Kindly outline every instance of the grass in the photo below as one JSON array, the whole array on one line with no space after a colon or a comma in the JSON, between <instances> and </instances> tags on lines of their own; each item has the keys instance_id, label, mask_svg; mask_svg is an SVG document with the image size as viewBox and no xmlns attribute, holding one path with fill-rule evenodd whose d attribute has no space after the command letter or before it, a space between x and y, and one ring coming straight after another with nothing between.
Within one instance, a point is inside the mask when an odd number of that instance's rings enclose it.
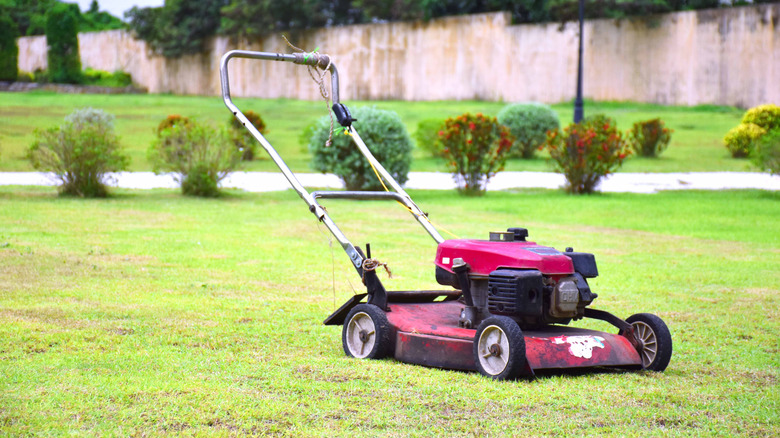
<instances>
[{"instance_id":1,"label":"grass","mask_svg":"<svg viewBox=\"0 0 780 438\"><path fill-rule=\"evenodd\" d=\"M179 114L225 124L230 115L219 97L156 95L62 95L46 92L0 93L0 171L31 171L31 167L24 157L26 150L32 142L34 130L60 125L64 117L77 107L90 106L103 109L116 116L116 129L131 159L131 170L151 170L145 154L158 123L169 114ZM616 119L621 130L629 130L633 122L660 117L674 130L670 147L657 159L632 157L624 165L621 171L634 172L743 171L755 170L747 160L732 159L721 141L725 133L740 122L743 111L735 108L710 106L682 107L627 103L608 103L586 102L585 114L604 113ZM324 102L319 101L236 99L240 108L253 110L263 117L268 127L267 137L295 172L311 172L309 152L299 142L300 133L309 123L326 114ZM495 116L504 103L471 101L425 102L382 101L378 102L345 102L352 107L367 104L398 112L410 133L414 133L419 122L425 119L445 118L467 112L481 112ZM444 163L430 157L421 149L415 149L412 171L446 171ZM551 167L545 161L543 153L539 158L531 160L510 160L506 170L550 171ZM245 170L256 171L277 171L275 166L269 159L249 163ZM572 106L567 103L553 106L565 124L572 119Z\"/></svg>"},{"instance_id":2,"label":"grass","mask_svg":"<svg viewBox=\"0 0 780 438\"><path fill-rule=\"evenodd\" d=\"M668 322L676 346L669 369L663 374L608 372L551 374L532 381L493 382L478 375L412 366L390 360L364 361L345 358L340 346L340 328L321 326L321 321L361 283L340 248L329 249L327 237L293 191L259 194L232 191L219 200L188 199L168 190L121 191L106 201L57 197L53 188L0 186L0 435L183 435L494 436L777 436L780 432L778 381L780 317L780 235L777 231L780 194L760 191L666 192L654 195L606 194L578 198L541 190L489 193L481 199L462 198L450 192L419 191L411 194L434 221L462 237L484 238L487 232L513 226L528 226L532 240L559 248L569 246L596 254L601 275L590 284L600 296L594 305L625 317L634 312L654 312ZM374 255L391 265L395 278L384 283L394 289L435 287L432 262L435 245L401 207L375 202L329 201L328 211L356 245L371 242ZM600 322L577 324L612 331Z\"/></svg>"}]
</instances>

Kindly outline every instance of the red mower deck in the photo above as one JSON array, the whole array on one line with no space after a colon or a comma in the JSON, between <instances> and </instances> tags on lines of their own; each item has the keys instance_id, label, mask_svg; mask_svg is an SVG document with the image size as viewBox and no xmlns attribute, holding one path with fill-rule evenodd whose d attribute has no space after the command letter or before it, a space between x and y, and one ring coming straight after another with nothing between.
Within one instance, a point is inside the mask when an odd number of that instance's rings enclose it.
<instances>
[{"instance_id":1,"label":"red mower deck","mask_svg":"<svg viewBox=\"0 0 780 438\"><path fill-rule=\"evenodd\" d=\"M458 327L458 316L464 304L454 301L447 302L390 304L387 318L396 335L393 357L402 362L448 369L473 371L477 369L472 351L476 330ZM526 360L531 371L550 369L583 368L608 366L612 367L641 368L642 362L636 349L624 336L586 329L562 326L550 326L539 329L524 331Z\"/></svg>"}]
</instances>

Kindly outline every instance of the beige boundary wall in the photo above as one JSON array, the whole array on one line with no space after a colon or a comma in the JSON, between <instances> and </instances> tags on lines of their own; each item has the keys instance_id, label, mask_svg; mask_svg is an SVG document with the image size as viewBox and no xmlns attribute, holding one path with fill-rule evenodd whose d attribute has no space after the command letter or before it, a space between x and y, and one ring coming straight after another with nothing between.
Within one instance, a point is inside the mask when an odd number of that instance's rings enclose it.
<instances>
[{"instance_id":1,"label":"beige boundary wall","mask_svg":"<svg viewBox=\"0 0 780 438\"><path fill-rule=\"evenodd\" d=\"M340 71L342 99L454 100L469 99L557 102L573 99L575 93L577 50L577 24L512 25L506 12L436 19L429 22L394 23L348 26L295 33L289 37L297 46L329 53ZM675 13L642 19L594 20L585 23L584 94L589 99L649 102L680 105L717 104L748 107L764 103L780 103L780 3L755 6ZM80 52L83 66L107 71L124 70L139 84L153 93L220 95L218 64L222 54L231 48L291 53L279 34L252 41L235 42L221 36L209 42L207 53L171 60L152 54L145 43L134 39L124 31L79 34ZM236 96L274 98L319 99L319 92L303 66L267 61L231 60L231 92ZM46 68L45 37L24 37L19 39L19 67L23 72Z\"/></svg>"}]
</instances>

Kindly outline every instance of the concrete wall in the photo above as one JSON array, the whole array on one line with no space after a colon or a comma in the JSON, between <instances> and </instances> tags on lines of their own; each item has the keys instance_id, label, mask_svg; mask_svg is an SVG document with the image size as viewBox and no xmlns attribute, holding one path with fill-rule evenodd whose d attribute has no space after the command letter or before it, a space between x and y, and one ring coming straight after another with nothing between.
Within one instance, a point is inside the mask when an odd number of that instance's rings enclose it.
<instances>
[{"instance_id":1,"label":"concrete wall","mask_svg":"<svg viewBox=\"0 0 780 438\"><path fill-rule=\"evenodd\" d=\"M359 25L294 33L289 37L297 46L330 54L339 70L342 83L341 94L343 100L362 99L445 100L474 99L517 101L531 100L551 103L572 99L575 94L577 51L577 24L510 25L509 14L497 13L439 19L423 22ZM763 103L780 103L780 3L755 6L675 13L636 19L587 21L585 25L584 96L596 100L623 100L685 105L718 104L748 107ZM232 48L288 53L292 52L278 34L251 41L235 41L222 37L212 40L204 54L169 60L152 53L144 42L135 40L122 30L78 35L83 66L109 71L124 70L139 84L154 93L218 95L220 91L218 66L221 55ZM231 90L234 96L276 98L319 99L319 93L304 67L279 62L231 60ZM20 37L20 70L29 71L46 67L45 37Z\"/></svg>"}]
</instances>

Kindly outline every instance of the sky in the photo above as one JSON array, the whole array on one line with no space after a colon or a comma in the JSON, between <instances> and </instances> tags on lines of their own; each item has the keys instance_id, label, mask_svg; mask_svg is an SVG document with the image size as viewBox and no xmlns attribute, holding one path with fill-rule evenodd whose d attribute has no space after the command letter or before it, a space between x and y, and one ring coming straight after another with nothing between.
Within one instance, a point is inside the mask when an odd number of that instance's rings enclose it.
<instances>
[{"instance_id":1,"label":"sky","mask_svg":"<svg viewBox=\"0 0 780 438\"><path fill-rule=\"evenodd\" d=\"M121 19L124 19L124 12L135 6L142 7L153 7L162 6L165 0L98 0L99 8L100 11L105 11ZM77 3L82 11L88 10L92 0L66 0L66 2L73 3Z\"/></svg>"}]
</instances>

